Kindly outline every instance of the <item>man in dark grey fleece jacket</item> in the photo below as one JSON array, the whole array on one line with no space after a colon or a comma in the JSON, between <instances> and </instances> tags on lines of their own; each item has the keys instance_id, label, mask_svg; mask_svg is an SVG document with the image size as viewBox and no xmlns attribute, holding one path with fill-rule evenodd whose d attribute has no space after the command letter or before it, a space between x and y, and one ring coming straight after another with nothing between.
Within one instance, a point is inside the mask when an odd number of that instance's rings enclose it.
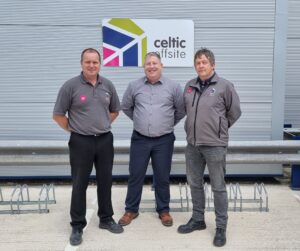
<instances>
[{"instance_id":1,"label":"man in dark grey fleece jacket","mask_svg":"<svg viewBox=\"0 0 300 251\"><path fill-rule=\"evenodd\" d=\"M201 230L206 228L204 217L205 207L205 198L203 184L203 176L206 164L208 168L213 194L216 218L216 233L213 242L215 246L224 246L226 243L226 230L228 218L228 201L225 180L224 180L226 168L226 156L228 141L228 130L237 120L241 116L240 101L232 83L218 76L215 70L215 60L213 52L205 48L202 48L196 52L194 59L194 64L198 77L191 80L186 84L184 92L184 99L187 116L185 123L185 128L187 135L186 161L187 169L187 179L191 189L192 200L193 204L193 212L192 217L187 224L179 226L178 233L189 233L195 230Z\"/></svg>"}]
</instances>

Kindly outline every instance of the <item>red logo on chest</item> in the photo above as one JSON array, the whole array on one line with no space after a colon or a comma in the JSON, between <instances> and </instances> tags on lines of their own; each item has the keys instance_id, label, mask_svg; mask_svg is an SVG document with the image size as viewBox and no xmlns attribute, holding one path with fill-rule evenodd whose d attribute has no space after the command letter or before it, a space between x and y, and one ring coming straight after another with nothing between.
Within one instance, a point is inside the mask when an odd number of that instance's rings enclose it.
<instances>
[{"instance_id":1,"label":"red logo on chest","mask_svg":"<svg viewBox=\"0 0 300 251\"><path fill-rule=\"evenodd\" d=\"M193 88L192 87L188 87L187 92L188 93L192 93L193 92Z\"/></svg>"},{"instance_id":2,"label":"red logo on chest","mask_svg":"<svg viewBox=\"0 0 300 251\"><path fill-rule=\"evenodd\" d=\"M85 102L87 99L88 98L84 95L81 95L80 97L80 101Z\"/></svg>"}]
</instances>

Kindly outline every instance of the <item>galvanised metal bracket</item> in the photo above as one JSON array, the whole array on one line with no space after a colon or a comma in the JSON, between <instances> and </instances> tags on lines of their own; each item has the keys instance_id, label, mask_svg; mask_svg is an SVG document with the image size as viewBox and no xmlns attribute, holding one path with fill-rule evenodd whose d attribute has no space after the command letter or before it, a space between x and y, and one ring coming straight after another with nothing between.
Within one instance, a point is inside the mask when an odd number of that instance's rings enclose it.
<instances>
[{"instance_id":1,"label":"galvanised metal bracket","mask_svg":"<svg viewBox=\"0 0 300 251\"><path fill-rule=\"evenodd\" d=\"M170 211L173 212L186 212L190 211L189 191L187 183L186 182L183 186L180 182L178 186L179 190L179 198L173 198L173 200L171 195L170 204ZM140 212L155 212L156 210L156 203L155 198L151 199L145 199L141 200ZM156 188L152 187L152 191L156 190L154 189ZM148 207L150 203L151 207Z\"/></svg>"},{"instance_id":2,"label":"galvanised metal bracket","mask_svg":"<svg viewBox=\"0 0 300 251\"><path fill-rule=\"evenodd\" d=\"M28 186L25 184L23 185L16 185L12 192L9 200L4 200L3 193L0 186L0 214L15 214L38 213L49 213L48 204L56 204L55 195L55 190L53 184L48 185L44 184L41 188L38 194L38 200L31 200Z\"/></svg>"},{"instance_id":3,"label":"galvanised metal bracket","mask_svg":"<svg viewBox=\"0 0 300 251\"><path fill-rule=\"evenodd\" d=\"M255 183L253 186L253 195L245 196L245 192L243 196L243 194L239 183L234 184L230 183L230 184L226 186L228 197L228 211L239 212L246 211L250 211L269 212L269 207L268 202L269 200L267 191L264 183L259 184ZM188 184L186 182L183 186L180 182L179 185L179 198L173 198L171 193L170 206L170 212L186 212L191 211L190 200L190 193ZM204 185L205 203L205 211L214 211L214 199L213 192L210 185L206 183ZM156 205L155 199L143 199L141 202L140 212L155 212ZM150 207L147 205L151 205ZM154 189L151 190L154 191Z\"/></svg>"},{"instance_id":4,"label":"galvanised metal bracket","mask_svg":"<svg viewBox=\"0 0 300 251\"><path fill-rule=\"evenodd\" d=\"M268 194L264 183L259 184L255 183L253 187L253 198L244 198L239 183L234 184L230 183L227 187L228 197L228 204L229 202L228 210L233 212L252 211L269 212L268 198ZM210 186L206 182L204 186L206 205L206 211L214 211L214 206L213 201L214 203L213 192Z\"/></svg>"}]
</instances>

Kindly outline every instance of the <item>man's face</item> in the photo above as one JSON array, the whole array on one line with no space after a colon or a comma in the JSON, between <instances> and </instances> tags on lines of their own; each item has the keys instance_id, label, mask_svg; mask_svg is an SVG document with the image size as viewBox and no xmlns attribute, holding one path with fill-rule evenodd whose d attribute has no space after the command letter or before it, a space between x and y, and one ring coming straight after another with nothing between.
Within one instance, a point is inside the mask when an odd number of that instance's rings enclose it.
<instances>
[{"instance_id":1,"label":"man's face","mask_svg":"<svg viewBox=\"0 0 300 251\"><path fill-rule=\"evenodd\" d=\"M146 57L144 65L144 71L148 80L152 83L154 83L158 81L160 79L162 70L162 64L159 59L155 56L151 56Z\"/></svg>"},{"instance_id":2,"label":"man's face","mask_svg":"<svg viewBox=\"0 0 300 251\"><path fill-rule=\"evenodd\" d=\"M100 62L98 54L94 52L85 52L83 56L83 58L81 62L81 66L84 76L89 79L97 77L98 72L99 74L100 68Z\"/></svg>"},{"instance_id":3,"label":"man's face","mask_svg":"<svg viewBox=\"0 0 300 251\"><path fill-rule=\"evenodd\" d=\"M215 66L211 64L209 60L206 56L202 54L200 57L197 57L194 63L194 66L197 73L200 79L204 81L205 80L206 80L210 77L211 77L214 71L214 68Z\"/></svg>"}]
</instances>

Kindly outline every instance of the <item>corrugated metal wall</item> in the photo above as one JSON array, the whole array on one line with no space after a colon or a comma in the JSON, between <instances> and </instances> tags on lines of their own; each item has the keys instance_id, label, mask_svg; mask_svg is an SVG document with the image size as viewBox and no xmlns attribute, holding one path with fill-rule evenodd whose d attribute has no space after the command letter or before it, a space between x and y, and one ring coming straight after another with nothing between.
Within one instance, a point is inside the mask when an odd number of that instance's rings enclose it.
<instances>
[{"instance_id":1,"label":"corrugated metal wall","mask_svg":"<svg viewBox=\"0 0 300 251\"><path fill-rule=\"evenodd\" d=\"M82 48L95 47L102 51L102 42L101 23L102 19L112 17L178 19L192 19L195 24L195 50L203 45L215 51L217 72L224 77L234 82L241 99L243 113L242 117L231 131L231 140L271 140L272 80L274 32L275 0L222 0L208 1L204 0L148 1L129 0L125 1L117 0L111 1L49 0L12 0L0 3L0 94L0 139L66 139L68 135L61 130L52 120L52 111L58 90L65 81L80 72L79 58ZM140 77L143 72L143 68L114 68L104 67L100 73L113 81L121 98L129 81ZM115 139L129 139L133 125L122 113L113 126ZM165 68L164 73L184 85L186 81L195 76L194 68ZM176 128L177 140L185 140L182 123ZM293 56L295 60L300 60Z\"/></svg>"},{"instance_id":2,"label":"corrugated metal wall","mask_svg":"<svg viewBox=\"0 0 300 251\"><path fill-rule=\"evenodd\" d=\"M287 56L286 79L286 90L285 99L286 97L285 106L285 124L291 124L295 128L300 128L300 0L289 0L289 8L288 27L287 50Z\"/></svg>"}]
</instances>

